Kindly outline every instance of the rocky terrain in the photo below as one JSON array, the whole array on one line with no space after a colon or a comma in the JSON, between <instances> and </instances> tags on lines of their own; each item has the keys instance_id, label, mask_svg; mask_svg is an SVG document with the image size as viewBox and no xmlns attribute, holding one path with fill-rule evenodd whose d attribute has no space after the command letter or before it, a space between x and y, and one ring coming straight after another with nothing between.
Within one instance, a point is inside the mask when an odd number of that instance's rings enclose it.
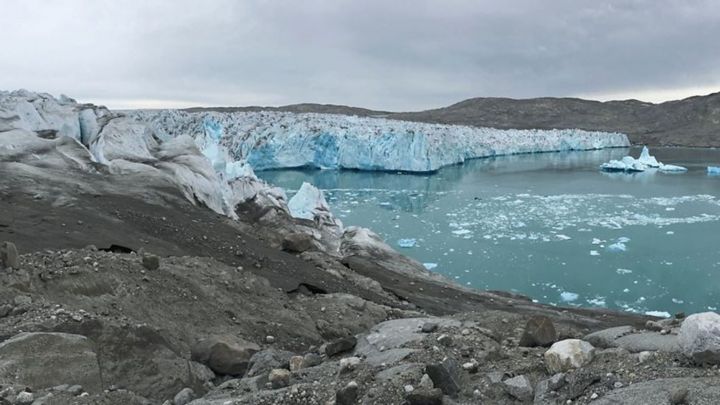
<instances>
[{"instance_id":1,"label":"rocky terrain","mask_svg":"<svg viewBox=\"0 0 720 405\"><path fill-rule=\"evenodd\" d=\"M164 140L133 119L101 108L41 94L22 92L7 96L0 111L0 404L337 404L609 404L716 404L720 395L720 316L710 313L659 319L618 312L542 305L516 294L465 289L425 270L422 265L395 252L368 229L341 226L322 199L309 185L301 216L294 216L283 194L249 175L227 181L190 140L181 137Z\"/></svg>"},{"instance_id":2,"label":"rocky terrain","mask_svg":"<svg viewBox=\"0 0 720 405\"><path fill-rule=\"evenodd\" d=\"M317 112L366 116L380 116L392 119L447 124L457 124L504 129L567 129L576 128L591 131L620 132L628 135L632 143L637 145L668 146L720 147L720 92L704 96L699 96L656 104L632 100L600 102L575 98L545 98L523 99L495 98L472 98L446 107L416 112L397 112L375 111L359 108L329 105L303 104L272 108L257 107L235 108L222 108L223 111L251 111L270 110L296 112ZM189 110L196 111L208 109L195 108Z\"/></svg>"}]
</instances>

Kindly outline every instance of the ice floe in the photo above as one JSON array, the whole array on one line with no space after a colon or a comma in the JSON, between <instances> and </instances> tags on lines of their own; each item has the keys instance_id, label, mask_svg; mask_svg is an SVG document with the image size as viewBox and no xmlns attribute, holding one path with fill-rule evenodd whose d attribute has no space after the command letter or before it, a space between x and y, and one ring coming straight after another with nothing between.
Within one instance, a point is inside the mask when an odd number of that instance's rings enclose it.
<instances>
[{"instance_id":1,"label":"ice floe","mask_svg":"<svg viewBox=\"0 0 720 405\"><path fill-rule=\"evenodd\" d=\"M709 166L708 165L707 170L708 175L720 175L720 166Z\"/></svg>"}]
</instances>

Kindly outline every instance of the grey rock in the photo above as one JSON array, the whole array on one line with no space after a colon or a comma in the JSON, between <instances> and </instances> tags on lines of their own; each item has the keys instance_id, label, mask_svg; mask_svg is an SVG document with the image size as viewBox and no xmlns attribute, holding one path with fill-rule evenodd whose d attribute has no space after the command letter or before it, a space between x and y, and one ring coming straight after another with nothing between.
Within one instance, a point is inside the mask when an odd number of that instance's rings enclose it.
<instances>
[{"instance_id":1,"label":"grey rock","mask_svg":"<svg viewBox=\"0 0 720 405\"><path fill-rule=\"evenodd\" d=\"M282 241L282 250L289 252L296 253L301 253L309 250L313 248L314 244L314 238L310 235L306 233L297 232L295 233L291 233L285 236Z\"/></svg>"},{"instance_id":2,"label":"grey rock","mask_svg":"<svg viewBox=\"0 0 720 405\"><path fill-rule=\"evenodd\" d=\"M67 388L66 391L72 395L77 396L83 393L84 391L83 387L80 385L72 385Z\"/></svg>"},{"instance_id":3,"label":"grey rock","mask_svg":"<svg viewBox=\"0 0 720 405\"><path fill-rule=\"evenodd\" d=\"M291 356L289 360L289 370L292 372L298 371L304 367L304 357L302 356Z\"/></svg>"},{"instance_id":4,"label":"grey rock","mask_svg":"<svg viewBox=\"0 0 720 405\"><path fill-rule=\"evenodd\" d=\"M423 374L420 381L419 386L422 389L430 390L434 388L434 385L432 380L429 376L428 374Z\"/></svg>"},{"instance_id":5,"label":"grey rock","mask_svg":"<svg viewBox=\"0 0 720 405\"><path fill-rule=\"evenodd\" d=\"M442 345L448 347L452 346L453 342L452 336L445 334L443 334L437 338L437 342Z\"/></svg>"},{"instance_id":6,"label":"grey rock","mask_svg":"<svg viewBox=\"0 0 720 405\"><path fill-rule=\"evenodd\" d=\"M433 389L416 389L411 392L406 394L405 399L408 405L443 405L443 391L437 388Z\"/></svg>"},{"instance_id":7,"label":"grey rock","mask_svg":"<svg viewBox=\"0 0 720 405\"><path fill-rule=\"evenodd\" d=\"M597 348L608 348L617 347L616 340L621 337L632 333L635 329L631 326L619 326L594 332L587 335L582 339L587 341Z\"/></svg>"},{"instance_id":8,"label":"grey rock","mask_svg":"<svg viewBox=\"0 0 720 405\"><path fill-rule=\"evenodd\" d=\"M249 361L249 367L247 372L247 376L257 376L266 373L275 368L289 368L290 364L290 360L294 354L291 352L273 348L271 349L262 350L252 355Z\"/></svg>"},{"instance_id":9,"label":"grey rock","mask_svg":"<svg viewBox=\"0 0 720 405\"><path fill-rule=\"evenodd\" d=\"M206 365L214 372L221 375L244 375L248 368L252 356L260 350L260 347L256 344L233 336L220 335L214 336L198 341L191 349L191 359Z\"/></svg>"},{"instance_id":10,"label":"grey rock","mask_svg":"<svg viewBox=\"0 0 720 405\"><path fill-rule=\"evenodd\" d=\"M14 301L15 305L22 306L26 306L32 304L32 299L30 296L24 295L19 295L14 298Z\"/></svg>"},{"instance_id":11,"label":"grey rock","mask_svg":"<svg viewBox=\"0 0 720 405\"><path fill-rule=\"evenodd\" d=\"M432 380L435 387L440 388L442 392L452 397L456 397L463 387L464 383L464 374L460 366L457 361L447 356L442 362L427 365L425 370Z\"/></svg>"},{"instance_id":12,"label":"grey rock","mask_svg":"<svg viewBox=\"0 0 720 405\"><path fill-rule=\"evenodd\" d=\"M593 359L595 350L593 346L589 343L578 339L567 339L555 343L544 354L545 365L550 372L555 373L568 371L572 368L579 368L589 363Z\"/></svg>"},{"instance_id":13,"label":"grey rock","mask_svg":"<svg viewBox=\"0 0 720 405\"><path fill-rule=\"evenodd\" d=\"M644 351L658 351L670 353L679 353L681 350L678 339L678 336L674 335L663 334L656 332L642 332L623 336L615 340L617 347L623 348L632 353L638 353Z\"/></svg>"},{"instance_id":14,"label":"grey rock","mask_svg":"<svg viewBox=\"0 0 720 405\"><path fill-rule=\"evenodd\" d=\"M50 388L67 382L80 384L90 392L99 392L101 388L101 382L97 356L90 341L84 336L62 333L38 333L22 333L0 343L0 383L7 384L21 384L37 389Z\"/></svg>"},{"instance_id":15,"label":"grey rock","mask_svg":"<svg viewBox=\"0 0 720 405\"><path fill-rule=\"evenodd\" d=\"M303 356L303 366L304 368L313 367L318 365L322 363L323 359L321 358L323 357L316 353L308 353Z\"/></svg>"},{"instance_id":16,"label":"grey rock","mask_svg":"<svg viewBox=\"0 0 720 405\"><path fill-rule=\"evenodd\" d=\"M520 375L506 380L503 383L506 392L515 398L521 401L528 401L533 399L534 390L530 381L528 377L524 375Z\"/></svg>"},{"instance_id":17,"label":"grey rock","mask_svg":"<svg viewBox=\"0 0 720 405\"><path fill-rule=\"evenodd\" d=\"M331 357L337 354L347 352L355 348L357 343L357 339L353 336L348 336L341 338L337 339L327 344L325 348L325 352L328 357Z\"/></svg>"},{"instance_id":18,"label":"grey rock","mask_svg":"<svg viewBox=\"0 0 720 405\"><path fill-rule=\"evenodd\" d=\"M434 322L427 322L422 325L421 330L424 333L431 333L437 330L438 328L438 324Z\"/></svg>"},{"instance_id":19,"label":"grey rock","mask_svg":"<svg viewBox=\"0 0 720 405\"><path fill-rule=\"evenodd\" d=\"M359 389L358 384L354 381L350 381L347 385L336 392L336 405L351 405L355 404L358 397Z\"/></svg>"},{"instance_id":20,"label":"grey rock","mask_svg":"<svg viewBox=\"0 0 720 405\"><path fill-rule=\"evenodd\" d=\"M274 369L269 372L268 379L273 389L283 388L288 386L290 382L290 372L285 369Z\"/></svg>"},{"instance_id":21,"label":"grey rock","mask_svg":"<svg viewBox=\"0 0 720 405\"><path fill-rule=\"evenodd\" d=\"M6 241L0 246L0 269L5 268L12 268L17 269L19 268L18 253L17 249L14 243Z\"/></svg>"},{"instance_id":22,"label":"grey rock","mask_svg":"<svg viewBox=\"0 0 720 405\"><path fill-rule=\"evenodd\" d=\"M519 343L520 346L531 347L541 346L544 347L549 346L558 339L558 334L551 319L545 316L539 315L530 318L526 324Z\"/></svg>"},{"instance_id":23,"label":"grey rock","mask_svg":"<svg viewBox=\"0 0 720 405\"><path fill-rule=\"evenodd\" d=\"M33 393L25 391L23 391L18 394L15 400L15 404L20 405L29 405L33 403L34 401L34 397Z\"/></svg>"},{"instance_id":24,"label":"grey rock","mask_svg":"<svg viewBox=\"0 0 720 405\"><path fill-rule=\"evenodd\" d=\"M173 400L173 405L186 405L192 401L195 395L194 391L189 388L185 388L178 392L175 396Z\"/></svg>"},{"instance_id":25,"label":"grey rock","mask_svg":"<svg viewBox=\"0 0 720 405\"><path fill-rule=\"evenodd\" d=\"M419 377L421 377L423 372L423 366L418 363L404 363L381 371L376 374L375 378L380 381L397 381L399 386L401 381L415 380Z\"/></svg>"},{"instance_id":26,"label":"grey rock","mask_svg":"<svg viewBox=\"0 0 720 405\"><path fill-rule=\"evenodd\" d=\"M671 405L679 405L686 404L689 391L686 387L680 387L672 391L671 395L669 400Z\"/></svg>"},{"instance_id":27,"label":"grey rock","mask_svg":"<svg viewBox=\"0 0 720 405\"><path fill-rule=\"evenodd\" d=\"M142 258L142 261L143 267L149 270L156 270L159 268L160 264L160 259L158 256L150 254L144 254Z\"/></svg>"},{"instance_id":28,"label":"grey rock","mask_svg":"<svg viewBox=\"0 0 720 405\"><path fill-rule=\"evenodd\" d=\"M706 312L690 315L684 320L681 327L679 335L679 344L684 354L697 363L702 364L720 364L720 315L713 312Z\"/></svg>"}]
</instances>

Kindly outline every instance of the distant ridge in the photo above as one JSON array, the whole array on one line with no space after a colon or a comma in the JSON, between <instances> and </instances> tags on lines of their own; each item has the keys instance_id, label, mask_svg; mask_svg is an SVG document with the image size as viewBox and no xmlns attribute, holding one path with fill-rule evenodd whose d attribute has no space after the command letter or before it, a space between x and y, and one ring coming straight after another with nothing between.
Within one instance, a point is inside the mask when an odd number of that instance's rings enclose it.
<instances>
[{"instance_id":1,"label":"distant ridge","mask_svg":"<svg viewBox=\"0 0 720 405\"><path fill-rule=\"evenodd\" d=\"M499 98L471 98L446 107L416 112L396 112L378 111L348 106L306 103L275 107L226 107L190 108L185 111L282 111L300 113L308 112L368 116L381 116L386 118L433 123L456 124L507 129L566 129L571 128L627 133L633 144L646 144L652 146L720 147L720 92L703 96L695 96L684 99L656 104L634 100L611 101L603 102L573 98L543 98L521 99Z\"/></svg>"}]
</instances>

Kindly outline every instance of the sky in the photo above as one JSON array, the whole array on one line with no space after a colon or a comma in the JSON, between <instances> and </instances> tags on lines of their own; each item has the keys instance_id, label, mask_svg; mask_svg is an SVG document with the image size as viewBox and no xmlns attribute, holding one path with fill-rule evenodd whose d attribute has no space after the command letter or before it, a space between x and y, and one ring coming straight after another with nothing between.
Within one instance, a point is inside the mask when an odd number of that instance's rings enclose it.
<instances>
[{"instance_id":1,"label":"sky","mask_svg":"<svg viewBox=\"0 0 720 405\"><path fill-rule=\"evenodd\" d=\"M395 111L419 110L444 106L472 97L580 97L601 100L637 98L644 101L657 102L720 91L720 1L666 0L299 0L1 0L0 5L0 90L26 89L66 95L112 108L169 108L194 106L281 105L305 102L340 104Z\"/></svg>"}]
</instances>

